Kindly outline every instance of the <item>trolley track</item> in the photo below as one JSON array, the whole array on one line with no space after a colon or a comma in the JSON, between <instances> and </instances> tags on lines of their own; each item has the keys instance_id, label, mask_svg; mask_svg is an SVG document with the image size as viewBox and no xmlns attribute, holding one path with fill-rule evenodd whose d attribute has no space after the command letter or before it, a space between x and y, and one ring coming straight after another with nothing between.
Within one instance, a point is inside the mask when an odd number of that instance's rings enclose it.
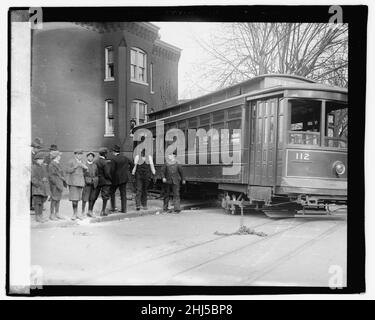
<instances>
[{"instance_id":1,"label":"trolley track","mask_svg":"<svg viewBox=\"0 0 375 320\"><path fill-rule=\"evenodd\" d=\"M269 240L286 232L296 228L307 223L308 223L308 221L304 221L302 222L285 229L276 232L266 237L263 237L250 243L235 249L229 252L227 252L216 257L211 259L209 259L182 271L174 274L169 278L172 278L178 276L193 270L201 267L210 263L221 259L225 257L229 256L242 250L247 249L260 243L260 242L264 242L269 241ZM153 283L154 284L158 283L160 281ZM222 237L226 237L228 236L224 236Z\"/></svg>"},{"instance_id":2,"label":"trolley track","mask_svg":"<svg viewBox=\"0 0 375 320\"><path fill-rule=\"evenodd\" d=\"M218 236L213 239L201 242L163 254L157 256L150 259L145 259L131 264L127 264L112 270L108 270L107 272L102 272L97 274L93 277L82 279L78 283L91 283L97 279L105 278L106 279L117 274L122 277L130 271L136 272L134 274L139 274L139 268L147 268L153 263L157 263L162 264L162 259L170 259L187 251L202 248L207 245L211 245L214 243L218 243L222 240L227 241L231 236L224 235L222 236ZM263 226L276 225L281 224L282 225L288 222L292 222L294 224L286 227L281 230L269 235L266 237L260 237L247 244L225 253L203 261L188 268L186 268L180 272L169 274L165 277L165 281L159 279L155 281L151 279L149 284L158 284L166 282L169 279L177 275L182 274L200 267L216 260L218 260L224 257L247 248L254 246L259 243L273 238L285 232L289 231L309 222L307 221L302 221L298 223L295 223L296 219L284 219L282 220L273 220L258 224L252 228L256 229ZM150 275L149 270L144 274ZM249 236L240 236L244 238ZM253 238L258 236L252 236ZM153 275L157 277L157 274Z\"/></svg>"},{"instance_id":3,"label":"trolley track","mask_svg":"<svg viewBox=\"0 0 375 320\"><path fill-rule=\"evenodd\" d=\"M224 239L229 237L226 235L221 235L214 238L204 241L175 250L156 256L150 259L146 259L142 260L136 262L116 269L109 272L102 272L97 274L93 277L87 279L83 279L78 282L80 283L85 283L90 282L94 279L99 278L102 276L106 276L111 273L121 272L121 271L152 262L165 258L193 249ZM270 220L272 221L268 221L255 225L250 228L256 229L263 226L271 224L277 222L274 220Z\"/></svg>"},{"instance_id":4,"label":"trolley track","mask_svg":"<svg viewBox=\"0 0 375 320\"><path fill-rule=\"evenodd\" d=\"M309 247L313 245L318 241L323 239L333 233L338 229L344 227L338 223L328 229L315 237L311 239L294 249L290 252L284 255L277 259L272 263L260 272L258 272L247 278L242 281L247 285L252 285L256 281L261 278L273 271L276 268L282 264L288 261L292 258L296 256L304 250Z\"/></svg>"},{"instance_id":5,"label":"trolley track","mask_svg":"<svg viewBox=\"0 0 375 320\"><path fill-rule=\"evenodd\" d=\"M207 240L201 241L162 253L157 254L152 257L144 258L135 261L130 258L117 264L114 268L110 266L87 277L81 277L73 282L77 284L83 284L112 283L133 285L137 284L162 285L181 283L186 285L191 278L194 286L194 281L200 281L201 275L218 265L225 265L228 260L235 260L243 254L247 255L246 250L250 249L251 256L255 252L261 252L263 246L268 248L270 244L262 244L268 241L279 242L278 238L286 234L287 238L291 236L290 231L297 230L302 227L309 224L311 220L299 220L293 218L289 219L260 221L250 221L253 223L246 223L254 230L265 227L264 231L271 230L276 232L267 232L268 236L264 237L252 236L235 236L221 235ZM321 239L334 232L341 226L339 222L322 232L318 232L320 227L313 225L291 234L300 234L299 238L304 238L304 231L313 230L314 237L297 246L284 247L288 252L279 257L276 255L267 260L265 269L257 270L252 265L251 276L247 273L242 275L241 282L238 277L233 282L229 281L233 285L250 285L274 270L280 265L292 258ZM181 242L188 241L193 237L185 237ZM228 278L223 277L220 281L226 282ZM151 253L157 248L146 250ZM246 267L239 271L246 272ZM263 259L262 254L257 257ZM314 223L319 222L314 219Z\"/></svg>"}]
</instances>

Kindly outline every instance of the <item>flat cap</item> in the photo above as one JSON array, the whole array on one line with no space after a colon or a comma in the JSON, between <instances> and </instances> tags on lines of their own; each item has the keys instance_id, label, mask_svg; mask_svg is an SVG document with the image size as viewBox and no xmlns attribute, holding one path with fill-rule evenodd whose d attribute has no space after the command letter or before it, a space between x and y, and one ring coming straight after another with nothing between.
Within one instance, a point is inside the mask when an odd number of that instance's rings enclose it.
<instances>
[{"instance_id":1,"label":"flat cap","mask_svg":"<svg viewBox=\"0 0 375 320\"><path fill-rule=\"evenodd\" d=\"M48 149L52 151L57 151L58 149L57 145L55 144L51 144L50 148Z\"/></svg>"},{"instance_id":2,"label":"flat cap","mask_svg":"<svg viewBox=\"0 0 375 320\"><path fill-rule=\"evenodd\" d=\"M100 149L99 147L99 153L107 153L108 151L109 150L105 147L101 147Z\"/></svg>"},{"instance_id":3,"label":"flat cap","mask_svg":"<svg viewBox=\"0 0 375 320\"><path fill-rule=\"evenodd\" d=\"M43 142L41 138L37 137L36 137L31 144L31 147L37 148L41 149L43 144Z\"/></svg>"}]
</instances>

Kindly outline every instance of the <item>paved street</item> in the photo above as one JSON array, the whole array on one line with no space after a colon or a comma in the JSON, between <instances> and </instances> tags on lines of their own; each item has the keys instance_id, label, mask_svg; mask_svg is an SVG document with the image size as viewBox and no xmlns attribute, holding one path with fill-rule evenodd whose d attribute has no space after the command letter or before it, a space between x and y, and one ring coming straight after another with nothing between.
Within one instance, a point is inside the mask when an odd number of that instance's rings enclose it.
<instances>
[{"instance_id":1,"label":"paved street","mask_svg":"<svg viewBox=\"0 0 375 320\"><path fill-rule=\"evenodd\" d=\"M290 219L272 220L260 214L246 215L244 221L245 226L268 235L264 237L252 234L242 235L227 235L239 229L240 217L226 214L220 209L185 210L180 214L154 214L136 216L119 221L95 223L82 222L74 225L54 225L50 222L42 227L34 225L31 232L32 264L42 266L45 284L128 285L144 284L173 285L286 286L327 286L332 275L330 268L341 268L345 287L346 269L346 220L342 218L320 219Z\"/></svg>"}]
</instances>

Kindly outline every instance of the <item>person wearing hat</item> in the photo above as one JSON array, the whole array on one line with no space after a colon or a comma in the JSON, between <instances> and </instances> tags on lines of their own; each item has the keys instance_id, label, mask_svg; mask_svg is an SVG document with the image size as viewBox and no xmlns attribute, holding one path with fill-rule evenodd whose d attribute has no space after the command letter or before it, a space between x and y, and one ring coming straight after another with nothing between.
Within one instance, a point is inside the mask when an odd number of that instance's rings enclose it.
<instances>
[{"instance_id":1,"label":"person wearing hat","mask_svg":"<svg viewBox=\"0 0 375 320\"><path fill-rule=\"evenodd\" d=\"M129 176L131 172L132 164L130 160L126 157L120 153L120 146L115 145L112 149L112 156L110 157L111 163L112 180L111 193L111 205L112 211L116 211L116 201L115 194L117 189L121 190L120 191L121 205L121 212L126 213L127 208L126 189L126 185L129 179Z\"/></svg>"},{"instance_id":2,"label":"person wearing hat","mask_svg":"<svg viewBox=\"0 0 375 320\"><path fill-rule=\"evenodd\" d=\"M139 211L141 206L145 211L147 208L147 190L150 183L150 180L155 173L156 173L152 157L151 155L146 156L145 150L142 150L141 157L137 154L135 157L134 162L135 164L132 173L136 179L136 210Z\"/></svg>"},{"instance_id":3,"label":"person wearing hat","mask_svg":"<svg viewBox=\"0 0 375 320\"><path fill-rule=\"evenodd\" d=\"M35 159L36 154L41 151L42 147L43 147L43 143L41 138L36 137L31 144L32 149L31 154L31 162L33 163Z\"/></svg>"},{"instance_id":4,"label":"person wearing hat","mask_svg":"<svg viewBox=\"0 0 375 320\"><path fill-rule=\"evenodd\" d=\"M108 152L107 148L99 148L99 156L95 162L98 172L98 186L95 190L94 194L95 194L93 203L91 204L93 208L94 204L100 193L102 198L102 208L99 216L107 216L106 209L107 203L110 198L111 194L112 177L111 172L111 161L107 159Z\"/></svg>"},{"instance_id":5,"label":"person wearing hat","mask_svg":"<svg viewBox=\"0 0 375 320\"><path fill-rule=\"evenodd\" d=\"M74 152L74 157L69 161L68 166L66 171L67 173L67 183L69 187L69 200L72 201L73 213L72 220L81 219L82 221L83 217L78 214L78 202L82 200L82 192L85 185L84 175L84 171L88 169L84 162L82 158L83 156L83 151L80 149L76 149Z\"/></svg>"},{"instance_id":6,"label":"person wearing hat","mask_svg":"<svg viewBox=\"0 0 375 320\"><path fill-rule=\"evenodd\" d=\"M85 211L86 203L89 202L88 211L88 217L94 217L93 210L93 206L95 202L96 189L98 186L98 169L96 163L94 163L95 154L93 152L89 152L86 156L87 158L86 163L87 169L84 173L85 185L83 189L82 198L82 215L85 216Z\"/></svg>"},{"instance_id":7,"label":"person wearing hat","mask_svg":"<svg viewBox=\"0 0 375 320\"><path fill-rule=\"evenodd\" d=\"M37 153L41 151L43 143L41 138L36 137L32 142L31 145L32 150L31 151L31 167L35 162L35 157ZM30 210L33 211L34 211L33 198L31 190L32 190L32 185L30 182Z\"/></svg>"},{"instance_id":8,"label":"person wearing hat","mask_svg":"<svg viewBox=\"0 0 375 320\"><path fill-rule=\"evenodd\" d=\"M59 207L62 196L63 189L67 186L64 175L64 172L60 163L61 155L62 153L56 150L51 150L49 156L51 160L48 166L48 172L50 188L50 220L55 220L59 219L64 220L64 219L59 213Z\"/></svg>"},{"instance_id":9,"label":"person wearing hat","mask_svg":"<svg viewBox=\"0 0 375 320\"><path fill-rule=\"evenodd\" d=\"M32 188L31 192L33 199L34 206L36 218L36 221L40 222L44 222L43 217L43 205L47 198L49 193L48 174L46 166L44 163L44 159L47 154L44 152L38 152L35 156L33 166L32 164L31 179Z\"/></svg>"},{"instance_id":10,"label":"person wearing hat","mask_svg":"<svg viewBox=\"0 0 375 320\"><path fill-rule=\"evenodd\" d=\"M56 144L51 144L50 148L49 149L49 153L46 157L44 161L47 166L48 166L52 159L52 153L59 150L58 149L58 148Z\"/></svg>"},{"instance_id":11,"label":"person wearing hat","mask_svg":"<svg viewBox=\"0 0 375 320\"><path fill-rule=\"evenodd\" d=\"M167 155L166 163L162 166L161 170L161 174L163 185L163 211L167 213L171 193L173 193L174 205L174 209L175 213L179 213L181 211L180 206L180 183L184 184L186 183L184 177L182 166L177 161L175 153Z\"/></svg>"}]
</instances>

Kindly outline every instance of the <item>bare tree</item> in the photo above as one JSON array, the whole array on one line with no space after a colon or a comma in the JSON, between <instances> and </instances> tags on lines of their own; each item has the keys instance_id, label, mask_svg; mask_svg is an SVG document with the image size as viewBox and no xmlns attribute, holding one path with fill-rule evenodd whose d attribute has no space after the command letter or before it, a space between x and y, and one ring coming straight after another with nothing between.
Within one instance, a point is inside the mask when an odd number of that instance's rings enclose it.
<instances>
[{"instance_id":1,"label":"bare tree","mask_svg":"<svg viewBox=\"0 0 375 320\"><path fill-rule=\"evenodd\" d=\"M203 79L208 86L215 90L243 81L262 74L278 73L298 75L331 85L348 87L348 24L296 23L223 23L221 31L211 37L209 41L197 40L200 45L209 55L208 59L196 66L192 74L199 74L198 78ZM338 132L339 136L347 137L347 110L338 110L334 113L339 121ZM201 84L192 82L194 87L199 88Z\"/></svg>"},{"instance_id":2,"label":"bare tree","mask_svg":"<svg viewBox=\"0 0 375 320\"><path fill-rule=\"evenodd\" d=\"M347 58L348 34L348 28L346 24L339 25L312 23L227 23L222 26L222 32L213 36L210 41L199 41L200 45L209 53L210 57L204 64L204 68L200 65L201 76L210 80L216 89L237 83L261 74L278 73L294 74L335 85L347 86L347 72L348 62Z\"/></svg>"},{"instance_id":3,"label":"bare tree","mask_svg":"<svg viewBox=\"0 0 375 320\"><path fill-rule=\"evenodd\" d=\"M160 86L160 97L162 104L163 108L176 104L178 100L177 93L176 95L177 90L173 87L173 85L170 80L165 80Z\"/></svg>"}]
</instances>

